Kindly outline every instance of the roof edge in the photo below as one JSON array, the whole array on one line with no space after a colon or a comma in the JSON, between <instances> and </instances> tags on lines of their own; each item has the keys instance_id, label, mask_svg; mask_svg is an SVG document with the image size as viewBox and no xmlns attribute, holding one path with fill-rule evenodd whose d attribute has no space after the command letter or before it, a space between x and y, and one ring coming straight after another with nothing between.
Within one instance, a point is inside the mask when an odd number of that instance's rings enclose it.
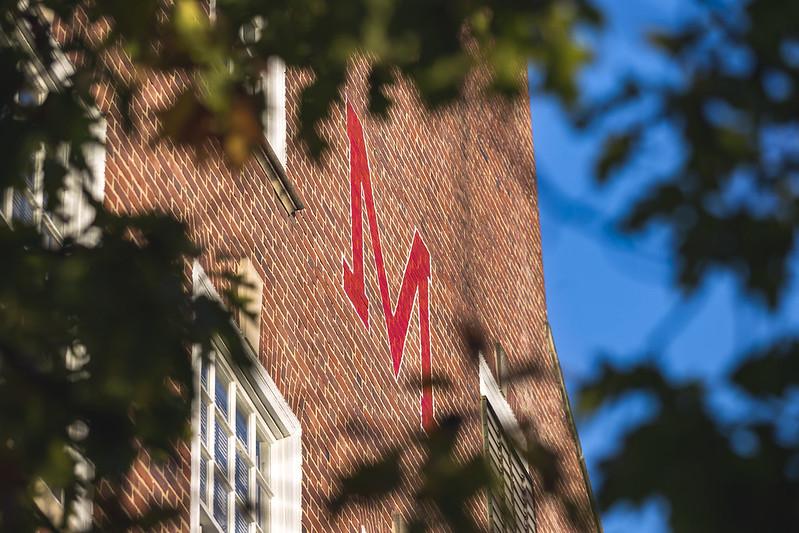
<instances>
[{"instance_id":1,"label":"roof edge","mask_svg":"<svg viewBox=\"0 0 799 533\"><path fill-rule=\"evenodd\" d=\"M558 356L550 323L546 320L546 327L549 346L549 353L557 372L562 403L566 414L569 427L578 455L578 459L583 477L584 485L588 496L590 509L594 520L596 533L603 533L602 523L597 508L596 499L592 487L581 444L577 430L561 367Z\"/></svg>"}]
</instances>

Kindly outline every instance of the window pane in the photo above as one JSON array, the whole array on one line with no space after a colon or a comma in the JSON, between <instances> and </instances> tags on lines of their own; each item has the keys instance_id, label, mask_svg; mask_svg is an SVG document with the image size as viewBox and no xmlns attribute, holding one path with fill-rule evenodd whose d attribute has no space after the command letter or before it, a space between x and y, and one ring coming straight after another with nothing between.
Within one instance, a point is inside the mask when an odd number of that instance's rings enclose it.
<instances>
[{"instance_id":1,"label":"window pane","mask_svg":"<svg viewBox=\"0 0 799 533\"><path fill-rule=\"evenodd\" d=\"M27 195L23 191L15 190L13 194L13 206L12 217L14 221L29 225L33 224L34 217L33 216L33 207Z\"/></svg>"},{"instance_id":2,"label":"window pane","mask_svg":"<svg viewBox=\"0 0 799 533\"><path fill-rule=\"evenodd\" d=\"M228 451L228 436L220 423L215 424L215 460L224 470L225 479L228 477L227 471Z\"/></svg>"},{"instance_id":3,"label":"window pane","mask_svg":"<svg viewBox=\"0 0 799 533\"><path fill-rule=\"evenodd\" d=\"M208 361L201 359L201 385L203 389L207 390L208 386L208 373L209 375Z\"/></svg>"},{"instance_id":4,"label":"window pane","mask_svg":"<svg viewBox=\"0 0 799 533\"><path fill-rule=\"evenodd\" d=\"M228 401L227 384L223 377L218 372L216 376L215 395L215 404L226 420L228 413Z\"/></svg>"},{"instance_id":5,"label":"window pane","mask_svg":"<svg viewBox=\"0 0 799 533\"><path fill-rule=\"evenodd\" d=\"M235 513L235 533L247 533L248 531L249 521L245 512L245 509L237 505Z\"/></svg>"},{"instance_id":6,"label":"window pane","mask_svg":"<svg viewBox=\"0 0 799 533\"><path fill-rule=\"evenodd\" d=\"M200 427L201 425L201 440L203 444L207 444L208 422L208 407L204 399L201 398Z\"/></svg>"},{"instance_id":7,"label":"window pane","mask_svg":"<svg viewBox=\"0 0 799 533\"><path fill-rule=\"evenodd\" d=\"M213 514L214 518L223 529L223 530L227 530L228 493L223 482L215 482L213 488ZM216 472L217 476L221 474L217 468Z\"/></svg>"},{"instance_id":8,"label":"window pane","mask_svg":"<svg viewBox=\"0 0 799 533\"><path fill-rule=\"evenodd\" d=\"M200 474L200 493L202 502L206 502L207 492L208 470L208 463L206 457L203 455L201 455Z\"/></svg>"},{"instance_id":9,"label":"window pane","mask_svg":"<svg viewBox=\"0 0 799 533\"><path fill-rule=\"evenodd\" d=\"M35 87L25 87L18 92L18 101L21 106L26 107L30 107L40 105L43 99L42 92Z\"/></svg>"},{"instance_id":10,"label":"window pane","mask_svg":"<svg viewBox=\"0 0 799 533\"><path fill-rule=\"evenodd\" d=\"M269 482L269 445L268 443L259 432L256 443L256 467L266 481Z\"/></svg>"},{"instance_id":11,"label":"window pane","mask_svg":"<svg viewBox=\"0 0 799 533\"><path fill-rule=\"evenodd\" d=\"M267 494L264 487L259 483L257 488L256 495L255 510L257 523L262 529L266 530L267 510L268 501Z\"/></svg>"},{"instance_id":12,"label":"window pane","mask_svg":"<svg viewBox=\"0 0 799 533\"><path fill-rule=\"evenodd\" d=\"M237 451L235 463L235 484L236 494L245 502L249 502L249 488L248 477L249 469L246 463L242 458L239 451Z\"/></svg>"},{"instance_id":13,"label":"window pane","mask_svg":"<svg viewBox=\"0 0 799 533\"><path fill-rule=\"evenodd\" d=\"M243 445L246 447L248 443L248 425L247 421L248 415L241 402L237 402L236 419L236 435Z\"/></svg>"}]
</instances>

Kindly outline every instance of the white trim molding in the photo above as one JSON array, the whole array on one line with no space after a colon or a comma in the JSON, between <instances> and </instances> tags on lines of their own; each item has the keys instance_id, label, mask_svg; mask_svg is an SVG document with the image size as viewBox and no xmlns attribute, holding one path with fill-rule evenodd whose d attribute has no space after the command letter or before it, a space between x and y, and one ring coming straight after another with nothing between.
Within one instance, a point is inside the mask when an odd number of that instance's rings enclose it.
<instances>
[{"instance_id":1,"label":"white trim molding","mask_svg":"<svg viewBox=\"0 0 799 533\"><path fill-rule=\"evenodd\" d=\"M526 439L518 421L509 404L505 398L499 385L493 375L488 364L481 353L479 356L479 372L480 394L487 399L507 435L514 440L517 447L521 450L527 450ZM525 460L520 455L520 459Z\"/></svg>"},{"instance_id":2,"label":"white trim molding","mask_svg":"<svg viewBox=\"0 0 799 533\"><path fill-rule=\"evenodd\" d=\"M479 360L480 389L482 397L481 416L483 424L483 440L485 457L491 468L501 481L501 488L497 491L490 491L487 496L487 513L491 531L503 531L507 530L536 532L536 525L534 503L534 483L529 465L524 456L527 449L526 439L514 414L481 353ZM503 507L511 512L508 514L500 511Z\"/></svg>"},{"instance_id":3,"label":"white trim molding","mask_svg":"<svg viewBox=\"0 0 799 533\"><path fill-rule=\"evenodd\" d=\"M269 374L258 360L257 356L245 340L245 350L253 364L246 370L230 364L238 384L244 387L250 398L262 402L260 406L274 424L272 429L275 439L269 446L269 466L270 487L273 492L269 505L268 532L273 533L294 533L302 531L302 431L300 423ZM201 451L199 409L196 401L192 413L192 462L190 523L192 532L200 533L200 455ZM194 261L192 276L195 295L205 294L215 299L220 298L199 262ZM195 379L196 390L200 391L200 354L197 346L194 351ZM218 352L225 357L225 346L219 341Z\"/></svg>"},{"instance_id":4,"label":"white trim molding","mask_svg":"<svg viewBox=\"0 0 799 533\"><path fill-rule=\"evenodd\" d=\"M286 138L287 132L286 109L286 66L282 59L275 57L270 57L267 61L267 68L264 74L265 112L264 122L266 137L276 156L285 169L287 165L287 142Z\"/></svg>"}]
</instances>

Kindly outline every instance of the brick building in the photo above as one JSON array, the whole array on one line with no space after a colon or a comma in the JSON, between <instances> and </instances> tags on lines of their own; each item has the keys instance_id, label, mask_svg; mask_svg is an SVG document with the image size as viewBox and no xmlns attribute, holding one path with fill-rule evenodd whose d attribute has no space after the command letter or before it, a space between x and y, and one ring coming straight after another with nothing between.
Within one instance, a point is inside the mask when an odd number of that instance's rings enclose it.
<instances>
[{"instance_id":1,"label":"brick building","mask_svg":"<svg viewBox=\"0 0 799 533\"><path fill-rule=\"evenodd\" d=\"M192 444L181 449L182 464L164 469L142 456L122 497L134 511L150 501L169 502L184 510L175 528L184 531L397 531L413 505L409 495L399 494L380 505L349 508L333 519L325 507L341 474L395 446L448 412L468 413L459 456L489 449L492 464L506 477L507 496L522 532L593 531L599 527L592 515L574 525L510 446L521 420L530 420L541 439L561 452L566 480L561 488L583 507L590 508L590 495L547 322L528 97L506 101L484 100L472 87L461 102L435 113L424 110L411 88L401 83L393 92L397 102L386 121L375 120L366 113L365 64L353 64L342 103L322 129L331 147L321 162L312 162L293 138L299 92L306 78L273 62L264 79L268 104L265 147L240 170L230 169L216 147L199 159L193 151L165 143L150 144L157 131L156 111L178 95L183 82L178 78L150 78L134 105L139 135L127 136L109 94L99 94L98 105L105 118L106 149L91 160L104 182L98 193L112 210L128 212L162 209L185 221L204 254L191 270L195 291L216 292L205 273L235 264L255 285L251 295L258 319L241 318L239 325L257 363L250 372L231 365L221 344L211 365L197 365L199 398ZM463 341L462 323L478 320L487 340L478 359L470 357ZM525 368L535 363L550 378L503 383L504 368ZM476 502L476 513L502 531L496 502ZM445 377L452 385L439 389L421 386L429 375ZM256 503L250 512L235 505L239 497ZM423 456L411 450L409 463L419 465Z\"/></svg>"}]
</instances>

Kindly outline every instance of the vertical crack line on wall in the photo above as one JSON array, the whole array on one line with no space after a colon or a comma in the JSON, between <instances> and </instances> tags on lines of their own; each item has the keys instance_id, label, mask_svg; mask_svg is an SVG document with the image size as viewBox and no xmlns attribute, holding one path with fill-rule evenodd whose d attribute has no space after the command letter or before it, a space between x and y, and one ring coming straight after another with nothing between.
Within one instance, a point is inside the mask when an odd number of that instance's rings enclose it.
<instances>
[{"instance_id":1,"label":"vertical crack line on wall","mask_svg":"<svg viewBox=\"0 0 799 533\"><path fill-rule=\"evenodd\" d=\"M473 208L472 174L471 172L468 142L472 132L468 132L466 124L462 122L460 129L460 144L461 156L459 160L459 170L461 187L456 190L456 197L462 212L461 262L462 297L467 302L468 310L471 314L476 314L476 291L474 286L475 280L473 269L473 262L475 249Z\"/></svg>"}]
</instances>

